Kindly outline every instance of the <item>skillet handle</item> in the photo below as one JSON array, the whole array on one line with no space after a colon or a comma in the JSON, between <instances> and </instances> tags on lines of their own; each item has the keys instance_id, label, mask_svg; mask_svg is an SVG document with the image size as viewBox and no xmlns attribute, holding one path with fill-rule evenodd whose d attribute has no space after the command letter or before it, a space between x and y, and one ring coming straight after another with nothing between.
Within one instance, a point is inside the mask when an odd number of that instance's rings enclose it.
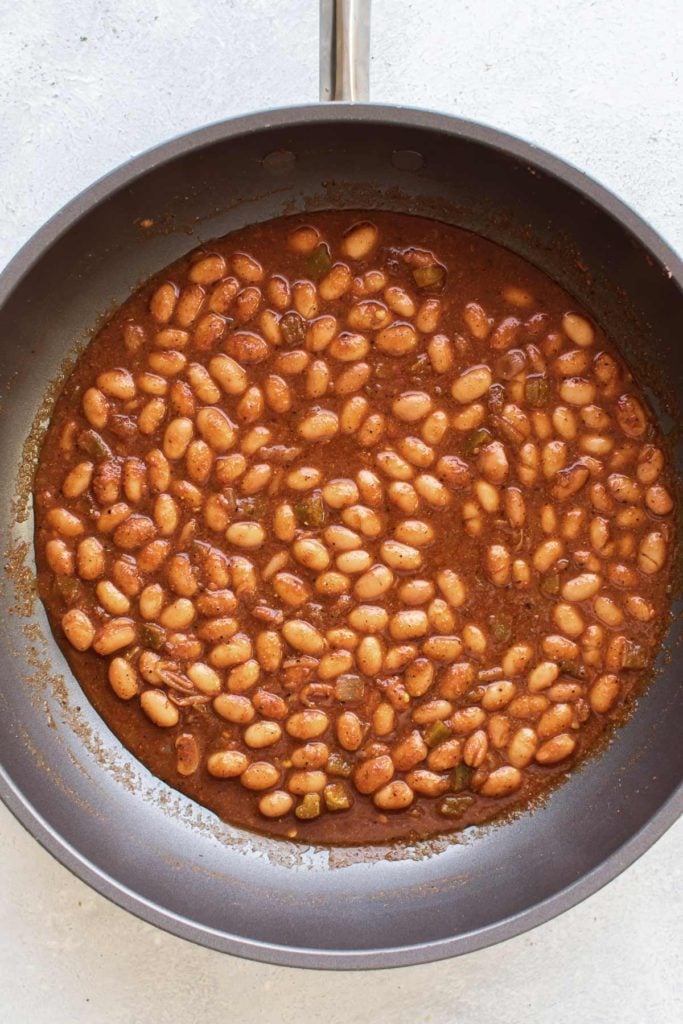
<instances>
[{"instance_id":1,"label":"skillet handle","mask_svg":"<svg viewBox=\"0 0 683 1024\"><path fill-rule=\"evenodd\" d=\"M371 0L320 0L320 101L367 101L369 97L369 72L370 12Z\"/></svg>"}]
</instances>

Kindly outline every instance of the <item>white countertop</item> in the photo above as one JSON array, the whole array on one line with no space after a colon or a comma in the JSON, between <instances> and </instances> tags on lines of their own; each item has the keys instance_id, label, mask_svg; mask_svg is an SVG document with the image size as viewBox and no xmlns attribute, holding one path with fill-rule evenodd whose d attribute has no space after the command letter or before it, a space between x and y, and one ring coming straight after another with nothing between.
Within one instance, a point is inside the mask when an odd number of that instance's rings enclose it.
<instances>
[{"instance_id":1,"label":"white countertop","mask_svg":"<svg viewBox=\"0 0 683 1024\"><path fill-rule=\"evenodd\" d=\"M0 814L0 1020L9 1024L106 1024L179 1021L303 1024L324 1018L330 1023L450 1024L459 1020L501 1024L591 1024L595 1022L674 1024L683 1016L683 885L683 825L679 824L626 873L583 904L537 930L490 949L439 964L354 975L300 971L251 963L195 947L144 924L92 892L43 851L2 807ZM0 224L0 266L69 197L130 155L185 130L252 109L314 100L317 96L317 3L313 0L150 0L39 0L34 4L4 4L0 10L0 194L4 211ZM494 125L549 149L590 173L641 213L673 246L683 250L683 87L680 79L683 21L679 0L595 0L374 0L371 87L374 100L435 108Z\"/></svg>"}]
</instances>

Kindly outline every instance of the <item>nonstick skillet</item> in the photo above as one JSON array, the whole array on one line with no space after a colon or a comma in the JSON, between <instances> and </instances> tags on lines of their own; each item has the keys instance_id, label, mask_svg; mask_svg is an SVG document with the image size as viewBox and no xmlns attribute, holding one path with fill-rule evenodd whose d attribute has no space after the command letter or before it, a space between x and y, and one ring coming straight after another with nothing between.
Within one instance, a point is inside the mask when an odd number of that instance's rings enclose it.
<instances>
[{"instance_id":1,"label":"nonstick skillet","mask_svg":"<svg viewBox=\"0 0 683 1024\"><path fill-rule=\"evenodd\" d=\"M329 208L383 208L435 217L480 233L531 260L577 297L618 342L650 397L678 458L683 386L683 265L659 237L629 209L583 174L525 143L475 124L421 111L361 104L367 84L367 4L323 3L323 98L340 101L266 112L219 123L171 141L115 170L70 203L24 247L0 277L0 387L2 543L7 568L1 597L0 791L8 806L44 846L94 888L149 921L206 946L274 963L330 968L377 967L429 961L480 948L543 922L598 889L647 849L680 814L683 770L681 661L678 619L668 629L655 680L607 749L574 774L543 805L511 822L459 838L397 848L313 849L239 832L164 785L133 760L86 701L50 633L42 607L31 597L32 559L31 472L60 369L101 318L141 281L201 241L284 213Z\"/></svg>"}]
</instances>

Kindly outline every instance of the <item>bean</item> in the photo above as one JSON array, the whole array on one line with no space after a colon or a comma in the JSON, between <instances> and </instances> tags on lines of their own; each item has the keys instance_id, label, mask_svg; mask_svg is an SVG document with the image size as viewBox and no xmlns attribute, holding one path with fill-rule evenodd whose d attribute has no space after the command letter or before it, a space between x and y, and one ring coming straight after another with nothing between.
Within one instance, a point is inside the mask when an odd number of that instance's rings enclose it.
<instances>
[{"instance_id":1,"label":"bean","mask_svg":"<svg viewBox=\"0 0 683 1024\"><path fill-rule=\"evenodd\" d=\"M376 806L382 810L391 810L395 811L402 810L409 806L413 802L414 794L408 783L402 780L395 780L382 787L374 793L373 800Z\"/></svg>"},{"instance_id":2,"label":"bean","mask_svg":"<svg viewBox=\"0 0 683 1024\"><path fill-rule=\"evenodd\" d=\"M324 772L317 770L300 770L292 772L287 781L287 786L292 794L304 796L309 793L321 793L327 783L327 777Z\"/></svg>"},{"instance_id":3,"label":"bean","mask_svg":"<svg viewBox=\"0 0 683 1024\"><path fill-rule=\"evenodd\" d=\"M573 710L570 704L564 703L557 703L544 712L539 719L536 729L538 737L542 740L548 739L562 732L571 726L574 714Z\"/></svg>"},{"instance_id":4,"label":"bean","mask_svg":"<svg viewBox=\"0 0 683 1024\"><path fill-rule=\"evenodd\" d=\"M581 348L590 347L594 341L594 329L587 319L576 313L568 312L563 318L562 323L562 327L565 333L570 340Z\"/></svg>"},{"instance_id":5,"label":"bean","mask_svg":"<svg viewBox=\"0 0 683 1024\"><path fill-rule=\"evenodd\" d=\"M510 553L504 545L498 544L494 544L489 546L486 550L485 559L485 563L488 574L492 582L497 586L506 586L510 580L511 564L511 560Z\"/></svg>"},{"instance_id":6,"label":"bean","mask_svg":"<svg viewBox=\"0 0 683 1024\"><path fill-rule=\"evenodd\" d=\"M299 434L306 440L312 442L317 442L331 439L339 430L339 421L336 414L328 410L318 410L307 415L300 423L298 429Z\"/></svg>"},{"instance_id":7,"label":"bean","mask_svg":"<svg viewBox=\"0 0 683 1024\"><path fill-rule=\"evenodd\" d=\"M365 729L357 715L350 711L345 711L340 714L337 719L335 725L335 730L338 741L344 750L351 751L355 751L359 749L363 741Z\"/></svg>"},{"instance_id":8,"label":"bean","mask_svg":"<svg viewBox=\"0 0 683 1024\"><path fill-rule=\"evenodd\" d=\"M645 495L645 503L648 509L654 514L660 516L668 515L673 509L674 505L673 499L665 487L660 484L655 484L647 488Z\"/></svg>"},{"instance_id":9,"label":"bean","mask_svg":"<svg viewBox=\"0 0 683 1024\"><path fill-rule=\"evenodd\" d=\"M587 572L581 574L566 581L562 587L561 593L565 600L576 602L587 600L594 596L598 591L602 584L602 579L599 574Z\"/></svg>"},{"instance_id":10,"label":"bean","mask_svg":"<svg viewBox=\"0 0 683 1024\"><path fill-rule=\"evenodd\" d=\"M106 426L109 416L109 405L105 396L99 389L92 387L85 391L82 401L83 412L90 425L97 430L101 430Z\"/></svg>"},{"instance_id":11,"label":"bean","mask_svg":"<svg viewBox=\"0 0 683 1024\"><path fill-rule=\"evenodd\" d=\"M379 537L383 530L383 523L381 517L372 509L362 505L353 505L343 509L341 517L345 525L352 529L357 530L365 537L373 539Z\"/></svg>"},{"instance_id":12,"label":"bean","mask_svg":"<svg viewBox=\"0 0 683 1024\"><path fill-rule=\"evenodd\" d=\"M264 794L259 800L258 805L260 813L265 817L270 818L279 818L284 816L291 811L294 803L292 796L288 793L282 790L276 790L272 792Z\"/></svg>"},{"instance_id":13,"label":"bean","mask_svg":"<svg viewBox=\"0 0 683 1024\"><path fill-rule=\"evenodd\" d=\"M414 437L405 437L399 443L399 449L404 458L412 465L421 468L428 468L434 460L435 454L433 448L425 444L420 438Z\"/></svg>"},{"instance_id":14,"label":"bean","mask_svg":"<svg viewBox=\"0 0 683 1024\"><path fill-rule=\"evenodd\" d=\"M232 693L242 694L252 688L258 681L260 677L260 667L258 662L253 659L243 660L247 647L244 637L238 634L228 643L220 646L229 649L233 663L238 656L242 662L235 665L228 674L227 683L228 690ZM220 659L222 663L218 665L218 659L214 659L214 666L219 667L227 667L226 663L232 663L227 656ZM249 643L249 652L251 652L251 643ZM215 652L219 648L213 648Z\"/></svg>"},{"instance_id":15,"label":"bean","mask_svg":"<svg viewBox=\"0 0 683 1024\"><path fill-rule=\"evenodd\" d=\"M63 631L72 646L80 651L85 651L92 646L95 636L95 629L87 615L79 609L71 609L64 614L61 621Z\"/></svg>"},{"instance_id":16,"label":"bean","mask_svg":"<svg viewBox=\"0 0 683 1024\"><path fill-rule=\"evenodd\" d=\"M363 637L355 651L355 657L356 663L359 669L363 674L371 677L379 674L382 668L383 657L384 652L381 640L377 636L369 635Z\"/></svg>"},{"instance_id":17,"label":"bean","mask_svg":"<svg viewBox=\"0 0 683 1024\"><path fill-rule=\"evenodd\" d=\"M49 509L47 516L47 520L50 526L56 530L62 537L71 538L77 537L84 532L84 527L80 518L66 509L59 507Z\"/></svg>"},{"instance_id":18,"label":"bean","mask_svg":"<svg viewBox=\"0 0 683 1024\"><path fill-rule=\"evenodd\" d=\"M516 692L516 688L515 684L508 680L500 680L489 685L485 688L481 703L483 708L488 711L496 711L506 706L512 699Z\"/></svg>"},{"instance_id":19,"label":"bean","mask_svg":"<svg viewBox=\"0 0 683 1024\"><path fill-rule=\"evenodd\" d=\"M253 722L256 715L253 704L249 698L240 693L219 693L213 702L213 708L216 713L227 722L231 722L235 725L248 725Z\"/></svg>"},{"instance_id":20,"label":"bean","mask_svg":"<svg viewBox=\"0 0 683 1024\"><path fill-rule=\"evenodd\" d=\"M190 281L202 285L210 285L221 279L225 275L227 267L224 260L219 254L207 254L192 265L188 273Z\"/></svg>"},{"instance_id":21,"label":"bean","mask_svg":"<svg viewBox=\"0 0 683 1024\"><path fill-rule=\"evenodd\" d=\"M113 615L125 615L130 609L130 601L111 581L103 580L97 584L96 589L97 598L106 611Z\"/></svg>"},{"instance_id":22,"label":"bean","mask_svg":"<svg viewBox=\"0 0 683 1024\"><path fill-rule=\"evenodd\" d=\"M252 654L252 643L246 635L238 633L227 642L218 644L211 650L208 659L212 667L221 669L244 664L248 664ZM245 680L237 676L237 685ZM254 672L250 667L249 673Z\"/></svg>"},{"instance_id":23,"label":"bean","mask_svg":"<svg viewBox=\"0 0 683 1024\"><path fill-rule=\"evenodd\" d=\"M416 477L414 484L415 489L419 495L431 506L435 508L444 508L451 504L451 495L438 478L430 474L423 473Z\"/></svg>"},{"instance_id":24,"label":"bean","mask_svg":"<svg viewBox=\"0 0 683 1024\"><path fill-rule=\"evenodd\" d=\"M74 572L74 558L73 553L63 540L54 539L47 542L45 549L46 558L49 566L53 573L58 576L72 576ZM79 575L81 575L79 567Z\"/></svg>"},{"instance_id":25,"label":"bean","mask_svg":"<svg viewBox=\"0 0 683 1024\"><path fill-rule=\"evenodd\" d=\"M259 523L251 522L241 522L231 524L226 531L226 538L229 543L242 549L255 549L259 547L264 543L266 536L265 530Z\"/></svg>"},{"instance_id":26,"label":"bean","mask_svg":"<svg viewBox=\"0 0 683 1024\"><path fill-rule=\"evenodd\" d=\"M358 632L371 634L381 632L387 625L389 618L388 614L384 608L374 605L359 605L350 612L347 620L350 627Z\"/></svg>"},{"instance_id":27,"label":"bean","mask_svg":"<svg viewBox=\"0 0 683 1024\"><path fill-rule=\"evenodd\" d=\"M444 597L452 607L457 608L461 606L466 600L467 592L464 582L459 574L449 569L439 570L435 577L437 585Z\"/></svg>"},{"instance_id":28,"label":"bean","mask_svg":"<svg viewBox=\"0 0 683 1024\"><path fill-rule=\"evenodd\" d=\"M629 595L625 601L626 612L639 622L650 622L655 616L656 612L652 604L638 595Z\"/></svg>"},{"instance_id":29,"label":"bean","mask_svg":"<svg viewBox=\"0 0 683 1024\"><path fill-rule=\"evenodd\" d=\"M621 626L624 620L624 615L620 607L610 596L602 594L596 597L593 603L593 609L597 617L606 625L613 628Z\"/></svg>"},{"instance_id":30,"label":"bean","mask_svg":"<svg viewBox=\"0 0 683 1024\"><path fill-rule=\"evenodd\" d=\"M592 710L599 714L607 714L613 707L619 695L620 686L618 676L610 673L598 677L589 692L588 697Z\"/></svg>"},{"instance_id":31,"label":"bean","mask_svg":"<svg viewBox=\"0 0 683 1024\"><path fill-rule=\"evenodd\" d=\"M456 379L451 388L451 394L455 400L464 404L473 402L484 395L488 390L493 380L491 371L488 366L481 364L468 369Z\"/></svg>"},{"instance_id":32,"label":"bean","mask_svg":"<svg viewBox=\"0 0 683 1024\"><path fill-rule=\"evenodd\" d=\"M447 663L455 661L461 654L463 645L458 637L451 635L443 635L429 638L424 642L422 649L425 655L436 662Z\"/></svg>"},{"instance_id":33,"label":"bean","mask_svg":"<svg viewBox=\"0 0 683 1024\"><path fill-rule=\"evenodd\" d=\"M394 774L394 766L391 759L387 754L367 760L358 765L354 773L354 783L358 791L362 794L371 794L387 784L392 778Z\"/></svg>"},{"instance_id":34,"label":"bean","mask_svg":"<svg viewBox=\"0 0 683 1024\"><path fill-rule=\"evenodd\" d=\"M294 469L287 475L286 482L288 487L293 490L300 491L310 490L315 487L320 483L322 476L321 472L317 468L304 466Z\"/></svg>"},{"instance_id":35,"label":"bean","mask_svg":"<svg viewBox=\"0 0 683 1024\"><path fill-rule=\"evenodd\" d=\"M160 689L150 689L143 692L140 696L140 706L149 719L157 726L161 728L171 728L178 724L180 716L178 709L169 699L166 693Z\"/></svg>"},{"instance_id":36,"label":"bean","mask_svg":"<svg viewBox=\"0 0 683 1024\"><path fill-rule=\"evenodd\" d=\"M522 782L522 773L518 768L510 765L505 765L494 770L488 777L481 787L479 791L483 796L499 798L509 795L520 787Z\"/></svg>"},{"instance_id":37,"label":"bean","mask_svg":"<svg viewBox=\"0 0 683 1024\"><path fill-rule=\"evenodd\" d=\"M463 627L462 633L463 643L473 654L482 655L486 652L487 646L487 640L486 635L482 629L475 624L469 623Z\"/></svg>"},{"instance_id":38,"label":"bean","mask_svg":"<svg viewBox=\"0 0 683 1024\"><path fill-rule=\"evenodd\" d=\"M646 534L640 541L637 558L639 569L647 575L654 575L663 568L667 558L666 542L662 531L653 530Z\"/></svg>"},{"instance_id":39,"label":"bean","mask_svg":"<svg viewBox=\"0 0 683 1024\"><path fill-rule=\"evenodd\" d=\"M438 374L443 374L452 369L454 361L454 355L453 346L450 339L445 334L436 334L429 341L427 347L427 353L434 372Z\"/></svg>"},{"instance_id":40,"label":"bean","mask_svg":"<svg viewBox=\"0 0 683 1024\"><path fill-rule=\"evenodd\" d=\"M385 432L386 422L385 417L378 413L369 415L361 424L357 432L356 440L359 446L364 449L372 447L380 442Z\"/></svg>"},{"instance_id":41,"label":"bean","mask_svg":"<svg viewBox=\"0 0 683 1024\"><path fill-rule=\"evenodd\" d=\"M418 730L413 730L402 740L392 748L391 757L395 768L401 771L407 771L426 759L428 749L423 738Z\"/></svg>"},{"instance_id":42,"label":"bean","mask_svg":"<svg viewBox=\"0 0 683 1024\"><path fill-rule=\"evenodd\" d=\"M308 225L301 225L290 232L287 237L287 242L288 246L292 251L302 255L307 255L311 253L319 243L320 239L320 233L315 227Z\"/></svg>"},{"instance_id":43,"label":"bean","mask_svg":"<svg viewBox=\"0 0 683 1024\"><path fill-rule=\"evenodd\" d=\"M133 621L127 618L113 618L98 630L92 643L93 648L97 654L104 656L111 654L125 647L129 646L135 641L136 633Z\"/></svg>"},{"instance_id":44,"label":"bean","mask_svg":"<svg viewBox=\"0 0 683 1024\"><path fill-rule=\"evenodd\" d=\"M482 306L475 302L472 302L467 304L463 313L463 318L471 334L478 340L483 340L487 338L493 326L493 319L487 315Z\"/></svg>"},{"instance_id":45,"label":"bean","mask_svg":"<svg viewBox=\"0 0 683 1024\"><path fill-rule=\"evenodd\" d=\"M342 250L345 255L354 260L364 260L377 244L379 236L378 228L370 222L366 221L352 226L346 233L342 241Z\"/></svg>"},{"instance_id":46,"label":"bean","mask_svg":"<svg viewBox=\"0 0 683 1024\"><path fill-rule=\"evenodd\" d=\"M282 629L282 635L290 646L304 654L318 656L325 651L325 641L322 635L309 623L304 620L292 619L285 623Z\"/></svg>"},{"instance_id":47,"label":"bean","mask_svg":"<svg viewBox=\"0 0 683 1024\"><path fill-rule=\"evenodd\" d=\"M393 415L402 422L413 423L425 418L433 410L433 401L430 395L425 392L417 391L409 391L403 393L393 401L392 406Z\"/></svg>"},{"instance_id":48,"label":"bean","mask_svg":"<svg viewBox=\"0 0 683 1024\"><path fill-rule=\"evenodd\" d=\"M353 550L344 552L337 556L336 561L336 566L342 574L349 574L362 573L369 569L373 562L372 556L364 550Z\"/></svg>"},{"instance_id":49,"label":"bean","mask_svg":"<svg viewBox=\"0 0 683 1024\"><path fill-rule=\"evenodd\" d=\"M159 323L167 323L172 317L176 304L178 293L177 286L171 282L165 282L155 291L150 300L149 307L152 314Z\"/></svg>"},{"instance_id":50,"label":"bean","mask_svg":"<svg viewBox=\"0 0 683 1024\"><path fill-rule=\"evenodd\" d=\"M324 277L319 281L318 288L318 292L321 298L326 301L333 301L342 297L350 288L353 280L351 272L347 264L341 263L335 263Z\"/></svg>"},{"instance_id":51,"label":"bean","mask_svg":"<svg viewBox=\"0 0 683 1024\"><path fill-rule=\"evenodd\" d=\"M211 754L207 760L207 771L216 778L233 778L241 776L245 771L249 764L247 756L239 750L223 750ZM253 773L254 778L258 778L258 773ZM252 788L268 788L256 786Z\"/></svg>"},{"instance_id":52,"label":"bean","mask_svg":"<svg viewBox=\"0 0 683 1024\"><path fill-rule=\"evenodd\" d=\"M427 658L416 658L406 669L404 679L407 692L412 697L420 697L427 693L431 687L434 680L434 666Z\"/></svg>"},{"instance_id":53,"label":"bean","mask_svg":"<svg viewBox=\"0 0 683 1024\"><path fill-rule=\"evenodd\" d=\"M466 765L473 768L477 768L482 765L487 755L489 743L487 733L482 729L477 729L466 740L463 747L463 760Z\"/></svg>"},{"instance_id":54,"label":"bean","mask_svg":"<svg viewBox=\"0 0 683 1024\"><path fill-rule=\"evenodd\" d=\"M354 586L354 596L361 601L367 601L375 599L390 590L394 581L394 573L384 565L377 564L358 578Z\"/></svg>"},{"instance_id":55,"label":"bean","mask_svg":"<svg viewBox=\"0 0 683 1024\"><path fill-rule=\"evenodd\" d=\"M523 726L514 733L507 748L507 756L510 764L519 769L523 768L530 764L533 760L538 746L538 740L536 734L532 728Z\"/></svg>"},{"instance_id":56,"label":"bean","mask_svg":"<svg viewBox=\"0 0 683 1024\"><path fill-rule=\"evenodd\" d=\"M115 694L122 700L129 700L137 695L139 688L139 681L137 673L135 669L125 658L119 657L114 657L109 665L108 672L108 680Z\"/></svg>"},{"instance_id":57,"label":"bean","mask_svg":"<svg viewBox=\"0 0 683 1024\"><path fill-rule=\"evenodd\" d=\"M383 671L388 673L401 671L417 657L417 647L412 644L400 644L387 649L383 659ZM409 704L410 695L401 682L394 682L387 687L387 693L395 704L398 709L402 709Z\"/></svg>"},{"instance_id":58,"label":"bean","mask_svg":"<svg viewBox=\"0 0 683 1024\"><path fill-rule=\"evenodd\" d=\"M222 683L219 674L207 664L197 661L187 667L187 674L197 690L208 696L215 696L220 693Z\"/></svg>"},{"instance_id":59,"label":"bean","mask_svg":"<svg viewBox=\"0 0 683 1024\"><path fill-rule=\"evenodd\" d=\"M428 769L433 772L448 771L458 765L462 759L462 745L460 740L455 738L446 740L429 753L427 760ZM417 769L416 772L422 772L424 769Z\"/></svg>"},{"instance_id":60,"label":"bean","mask_svg":"<svg viewBox=\"0 0 683 1024\"><path fill-rule=\"evenodd\" d=\"M376 335L375 342L378 349L386 354L396 357L406 355L417 347L417 335L412 325L406 322L397 322L384 328Z\"/></svg>"},{"instance_id":61,"label":"bean","mask_svg":"<svg viewBox=\"0 0 683 1024\"><path fill-rule=\"evenodd\" d=\"M543 765L554 764L569 757L574 751L576 746L576 740L567 733L563 733L548 740L537 749L535 757L538 762Z\"/></svg>"},{"instance_id":62,"label":"bean","mask_svg":"<svg viewBox=\"0 0 683 1024\"><path fill-rule=\"evenodd\" d=\"M257 721L246 728L243 733L243 739L245 744L252 749L261 749L276 744L281 739L282 733L281 727L277 722L271 721Z\"/></svg>"},{"instance_id":63,"label":"bean","mask_svg":"<svg viewBox=\"0 0 683 1024\"><path fill-rule=\"evenodd\" d=\"M415 318L415 325L418 331L424 334L432 334L438 330L442 308L441 300L434 298L427 298L421 304L417 311Z\"/></svg>"},{"instance_id":64,"label":"bean","mask_svg":"<svg viewBox=\"0 0 683 1024\"><path fill-rule=\"evenodd\" d=\"M429 625L426 613L419 609L408 609L394 613L389 622L389 631L392 638L396 640L404 640L422 637L427 633Z\"/></svg>"},{"instance_id":65,"label":"bean","mask_svg":"<svg viewBox=\"0 0 683 1024\"><path fill-rule=\"evenodd\" d=\"M276 785L280 779L280 772L273 764L263 761L250 763L242 772L240 776L240 782L246 788L252 790L259 790L268 789Z\"/></svg>"}]
</instances>

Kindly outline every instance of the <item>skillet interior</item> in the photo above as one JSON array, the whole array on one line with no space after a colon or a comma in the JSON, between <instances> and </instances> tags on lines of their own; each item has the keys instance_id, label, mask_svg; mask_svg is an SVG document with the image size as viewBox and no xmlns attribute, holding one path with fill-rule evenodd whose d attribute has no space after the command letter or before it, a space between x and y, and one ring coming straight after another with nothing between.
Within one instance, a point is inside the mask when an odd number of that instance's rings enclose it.
<instances>
[{"instance_id":1,"label":"skillet interior","mask_svg":"<svg viewBox=\"0 0 683 1024\"><path fill-rule=\"evenodd\" d=\"M121 302L140 281L193 246L246 224L303 209L379 207L432 216L478 231L537 263L606 323L645 385L662 398L655 405L665 430L681 420L683 357L679 344L683 307L680 263L638 219L587 179L530 147L483 128L436 115L374 107L336 105L267 113L202 130L147 154L94 186L43 229L8 268L0 285L3 551L9 544L15 569L2 594L0 754L6 772L2 791L13 810L55 855L98 889L150 921L217 948L273 962L332 967L372 967L431 960L483 946L546 919L593 891L634 859L671 823L679 809L683 758L676 720L683 709L673 626L667 638L661 674L607 751L571 778L536 812L454 844L440 841L410 850L311 850L238 832L163 785L130 757L87 704L48 632L42 607L28 608L22 574L17 572L22 543L30 547L32 525L16 498L19 475L25 492L35 446L24 446L50 380L104 311Z\"/></svg>"}]
</instances>

